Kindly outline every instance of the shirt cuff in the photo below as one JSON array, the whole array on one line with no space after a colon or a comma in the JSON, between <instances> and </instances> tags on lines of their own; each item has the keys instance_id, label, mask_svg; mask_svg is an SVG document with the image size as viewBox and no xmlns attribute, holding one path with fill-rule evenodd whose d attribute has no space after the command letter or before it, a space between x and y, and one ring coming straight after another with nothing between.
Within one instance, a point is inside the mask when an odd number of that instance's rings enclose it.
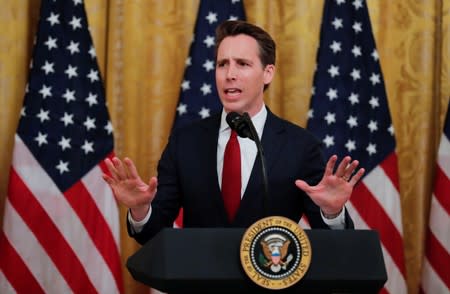
<instances>
[{"instance_id":1,"label":"shirt cuff","mask_svg":"<svg viewBox=\"0 0 450 294\"><path fill-rule=\"evenodd\" d=\"M332 219L329 219L324 216L322 211L320 211L323 221L332 229L344 229L345 227L345 208L344 206L339 215Z\"/></svg>"},{"instance_id":2,"label":"shirt cuff","mask_svg":"<svg viewBox=\"0 0 450 294\"><path fill-rule=\"evenodd\" d=\"M151 205L150 204L149 210L147 214L143 220L139 221L135 221L132 217L130 210L130 209L128 210L127 217L130 224L132 233L140 233L145 225L148 221L151 215L152 209Z\"/></svg>"}]
</instances>

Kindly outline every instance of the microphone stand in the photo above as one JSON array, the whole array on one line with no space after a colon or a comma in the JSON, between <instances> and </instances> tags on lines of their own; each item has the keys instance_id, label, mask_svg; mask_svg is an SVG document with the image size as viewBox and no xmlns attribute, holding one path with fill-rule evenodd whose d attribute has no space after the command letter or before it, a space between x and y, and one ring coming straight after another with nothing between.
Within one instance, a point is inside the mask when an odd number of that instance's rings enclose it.
<instances>
[{"instance_id":1,"label":"microphone stand","mask_svg":"<svg viewBox=\"0 0 450 294\"><path fill-rule=\"evenodd\" d=\"M245 121L246 121L250 131L251 135L250 139L253 139L257 147L260 157L264 189L264 197L263 208L266 215L264 216L269 216L269 193L268 180L265 162L265 157L263 148L257 132L252 122L250 117L247 112L244 112L242 116Z\"/></svg>"}]
</instances>

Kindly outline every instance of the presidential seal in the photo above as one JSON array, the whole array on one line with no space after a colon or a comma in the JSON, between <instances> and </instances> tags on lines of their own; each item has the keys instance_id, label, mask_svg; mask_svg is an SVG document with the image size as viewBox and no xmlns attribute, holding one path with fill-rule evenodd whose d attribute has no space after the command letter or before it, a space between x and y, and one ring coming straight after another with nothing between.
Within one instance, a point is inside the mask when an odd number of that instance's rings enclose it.
<instances>
[{"instance_id":1,"label":"presidential seal","mask_svg":"<svg viewBox=\"0 0 450 294\"><path fill-rule=\"evenodd\" d=\"M291 286L300 280L306 273L309 267L311 260L311 246L308 237L302 228L296 223L288 218L277 216L270 216L262 219L255 223L247 229L243 236L240 247L240 254L241 264L248 277L255 283L262 287L270 289L283 289Z\"/></svg>"}]
</instances>

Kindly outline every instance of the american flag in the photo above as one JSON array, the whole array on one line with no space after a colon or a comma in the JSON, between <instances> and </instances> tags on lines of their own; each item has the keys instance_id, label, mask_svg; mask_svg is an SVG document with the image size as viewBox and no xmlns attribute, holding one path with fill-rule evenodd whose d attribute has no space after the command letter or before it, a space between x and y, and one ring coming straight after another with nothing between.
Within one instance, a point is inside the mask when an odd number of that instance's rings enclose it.
<instances>
[{"instance_id":1,"label":"american flag","mask_svg":"<svg viewBox=\"0 0 450 294\"><path fill-rule=\"evenodd\" d=\"M324 8L317 62L307 126L323 143L324 153L327 157L336 154L342 159L346 154L360 161L360 166L366 169L365 175L356 187L347 206L357 229L373 229L379 232L388 279L381 293L407 293L404 258L402 221L397 162L396 145L379 59L371 27L370 19L366 2L362 0L326 0Z\"/></svg>"},{"instance_id":2,"label":"american flag","mask_svg":"<svg viewBox=\"0 0 450 294\"><path fill-rule=\"evenodd\" d=\"M193 38L188 57L185 63L185 71L183 80L181 86L179 102L173 128L178 128L196 120L206 118L215 113L221 111L222 107L216 88L215 79L215 30L220 23L226 20L245 20L245 15L243 3L239 0L201 0L199 5ZM182 210L177 220L175 226L182 226Z\"/></svg>"},{"instance_id":3,"label":"american flag","mask_svg":"<svg viewBox=\"0 0 450 294\"><path fill-rule=\"evenodd\" d=\"M447 115L439 147L436 168L434 190L431 200L430 216L426 239L426 246L421 285L421 293L427 293L431 294L438 293L450 293L450 230L449 232L450 224L450 103L447 110Z\"/></svg>"},{"instance_id":4,"label":"american flag","mask_svg":"<svg viewBox=\"0 0 450 294\"><path fill-rule=\"evenodd\" d=\"M185 63L186 68L181 86L180 96L174 126L176 128L183 126L195 120L206 118L222 109L222 105L219 99L216 88L215 79L215 30L220 23L226 20L244 20L245 16L243 4L241 0L228 0L224 1L208 0L201 0L200 3L193 38L188 57Z\"/></svg>"},{"instance_id":5,"label":"american flag","mask_svg":"<svg viewBox=\"0 0 450 294\"><path fill-rule=\"evenodd\" d=\"M112 193L102 178L102 174L106 169L102 161L113 154L113 130L105 103L104 90L88 25L83 0L63 1L42 0L40 17L23 105L15 138L5 210L3 230L0 234L0 293L109 293L123 293L119 246L119 227L118 208Z\"/></svg>"}]
</instances>

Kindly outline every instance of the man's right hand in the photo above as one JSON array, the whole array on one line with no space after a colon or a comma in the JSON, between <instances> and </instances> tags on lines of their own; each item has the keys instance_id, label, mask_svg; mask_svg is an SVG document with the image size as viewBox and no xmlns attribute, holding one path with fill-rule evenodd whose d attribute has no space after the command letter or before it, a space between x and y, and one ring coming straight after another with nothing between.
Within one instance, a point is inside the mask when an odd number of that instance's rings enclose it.
<instances>
[{"instance_id":1,"label":"man's right hand","mask_svg":"<svg viewBox=\"0 0 450 294\"><path fill-rule=\"evenodd\" d=\"M150 204L154 198L157 190L157 177L152 177L148 184L142 181L133 162L128 158L124 158L123 163L119 158L115 157L111 160L108 158L104 161L110 173L110 175L104 173L103 178L110 186L117 201L130 209L133 220L140 221L145 217L150 207Z\"/></svg>"}]
</instances>

